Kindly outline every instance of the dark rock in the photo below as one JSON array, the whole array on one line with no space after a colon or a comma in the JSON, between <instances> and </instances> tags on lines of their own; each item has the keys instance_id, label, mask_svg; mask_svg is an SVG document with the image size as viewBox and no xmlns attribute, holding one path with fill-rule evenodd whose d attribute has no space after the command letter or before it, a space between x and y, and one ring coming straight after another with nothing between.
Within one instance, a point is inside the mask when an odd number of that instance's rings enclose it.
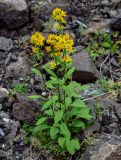
<instances>
[{"instance_id":1,"label":"dark rock","mask_svg":"<svg viewBox=\"0 0 121 160\"><path fill-rule=\"evenodd\" d=\"M104 126L108 126L110 123L110 117L107 115L103 115L102 120L102 125Z\"/></svg>"},{"instance_id":2,"label":"dark rock","mask_svg":"<svg viewBox=\"0 0 121 160\"><path fill-rule=\"evenodd\" d=\"M120 160L121 152L121 138L119 137L115 137L106 135L102 135L102 136L96 139L94 139L92 145L89 146L86 151L82 157L82 160Z\"/></svg>"},{"instance_id":3,"label":"dark rock","mask_svg":"<svg viewBox=\"0 0 121 160\"><path fill-rule=\"evenodd\" d=\"M84 51L80 49L80 50L77 51L72 58L73 58L73 65L75 68L75 72L73 74L73 80L77 81L78 83L82 83L82 84L95 82L98 79L99 75L99 74L91 60L88 54Z\"/></svg>"},{"instance_id":4,"label":"dark rock","mask_svg":"<svg viewBox=\"0 0 121 160\"><path fill-rule=\"evenodd\" d=\"M29 17L26 1L24 0L1 0L0 3L0 25L1 27L14 28L18 28L22 26L28 22L29 18Z\"/></svg>"},{"instance_id":5,"label":"dark rock","mask_svg":"<svg viewBox=\"0 0 121 160\"><path fill-rule=\"evenodd\" d=\"M110 25L111 29L117 31L121 32L121 9L120 9L117 14L113 17L110 23Z\"/></svg>"},{"instance_id":6,"label":"dark rock","mask_svg":"<svg viewBox=\"0 0 121 160\"><path fill-rule=\"evenodd\" d=\"M14 103L13 106L12 113L13 117L19 121L21 121L27 123L34 123L35 121L36 116L39 114L41 114L40 109L38 108L36 103L32 102L31 103L27 102L22 102L20 103Z\"/></svg>"},{"instance_id":7,"label":"dark rock","mask_svg":"<svg viewBox=\"0 0 121 160\"><path fill-rule=\"evenodd\" d=\"M0 37L0 50L6 51L10 51L11 50L13 46L12 45L12 40L10 39L8 39L4 37Z\"/></svg>"},{"instance_id":8,"label":"dark rock","mask_svg":"<svg viewBox=\"0 0 121 160\"><path fill-rule=\"evenodd\" d=\"M21 51L23 52L19 53L19 56L16 62L13 62L8 65L6 69L6 75L5 73L6 78L10 77L13 78L17 78L15 77L19 78L23 78L27 77L27 74L28 76L31 72L30 61L29 63L28 57L26 51Z\"/></svg>"}]
</instances>

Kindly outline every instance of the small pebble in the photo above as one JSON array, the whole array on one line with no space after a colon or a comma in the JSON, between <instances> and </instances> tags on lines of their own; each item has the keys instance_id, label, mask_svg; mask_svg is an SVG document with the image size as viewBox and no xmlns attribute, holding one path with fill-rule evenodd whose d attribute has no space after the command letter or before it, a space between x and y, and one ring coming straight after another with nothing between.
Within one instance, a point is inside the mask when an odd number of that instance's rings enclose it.
<instances>
[{"instance_id":1,"label":"small pebble","mask_svg":"<svg viewBox=\"0 0 121 160\"><path fill-rule=\"evenodd\" d=\"M8 123L9 121L9 119L7 118L3 118L3 121Z\"/></svg>"},{"instance_id":2,"label":"small pebble","mask_svg":"<svg viewBox=\"0 0 121 160\"><path fill-rule=\"evenodd\" d=\"M0 135L3 137L5 134L1 128L0 129Z\"/></svg>"}]
</instances>

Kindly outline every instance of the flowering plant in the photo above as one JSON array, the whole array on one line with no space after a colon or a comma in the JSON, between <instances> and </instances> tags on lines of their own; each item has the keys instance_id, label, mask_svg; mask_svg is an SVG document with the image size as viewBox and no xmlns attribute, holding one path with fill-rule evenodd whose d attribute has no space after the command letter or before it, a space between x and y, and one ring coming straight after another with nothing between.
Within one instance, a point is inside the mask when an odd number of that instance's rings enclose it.
<instances>
[{"instance_id":1,"label":"flowering plant","mask_svg":"<svg viewBox=\"0 0 121 160\"><path fill-rule=\"evenodd\" d=\"M56 34L50 34L46 40L42 35L42 34L37 32L31 36L31 42L34 46L33 51L34 54L39 54L43 52L43 50L48 54L51 60L50 62L41 67L50 75L50 79L46 83L46 88L49 93L48 100L43 104L42 109L43 113L37 122L35 128L33 132L35 134L41 132L49 133L52 140L60 146L62 150L71 154L74 154L76 150L80 150L80 144L79 139L75 136L78 132L86 127L86 123L91 117L90 112L89 114L89 109L86 105L81 99L79 93L78 95L78 90L83 90L88 86L82 86L76 82L72 80L72 75L75 69L72 66L72 60L71 55L74 54L74 42L69 34L65 34L63 29L66 22L65 17L67 16L66 13L59 8L56 8L52 13L51 19L56 23L56 27L54 23L53 24L58 33ZM34 73L41 75L39 71L35 69ZM39 96L34 96L34 98L39 98ZM43 53L41 56L45 56Z\"/></svg>"}]
</instances>

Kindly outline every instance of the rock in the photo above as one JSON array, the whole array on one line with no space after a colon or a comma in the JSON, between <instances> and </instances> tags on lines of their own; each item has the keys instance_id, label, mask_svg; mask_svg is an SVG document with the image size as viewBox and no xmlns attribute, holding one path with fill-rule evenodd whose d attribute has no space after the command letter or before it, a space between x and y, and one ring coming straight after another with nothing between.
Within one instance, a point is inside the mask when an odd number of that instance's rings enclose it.
<instances>
[{"instance_id":1,"label":"rock","mask_svg":"<svg viewBox=\"0 0 121 160\"><path fill-rule=\"evenodd\" d=\"M20 78L26 78L28 74L29 75L31 72L31 68L30 64L26 51L22 51L21 54L20 52L17 60L18 61L10 63L7 67L5 76L7 77L5 78L17 78L15 77Z\"/></svg>"},{"instance_id":2,"label":"rock","mask_svg":"<svg viewBox=\"0 0 121 160\"><path fill-rule=\"evenodd\" d=\"M14 103L13 106L12 113L13 117L19 121L21 121L27 123L34 123L35 119L37 115L41 114L40 109L38 108L36 103L32 102L31 103L27 102L23 102L19 103Z\"/></svg>"},{"instance_id":3,"label":"rock","mask_svg":"<svg viewBox=\"0 0 121 160\"><path fill-rule=\"evenodd\" d=\"M0 26L3 27L12 29L13 28L18 28L22 26L28 22L29 20L29 15L26 2L25 0L0 0Z\"/></svg>"},{"instance_id":4,"label":"rock","mask_svg":"<svg viewBox=\"0 0 121 160\"><path fill-rule=\"evenodd\" d=\"M10 119L9 115L3 111L1 111L0 114L0 126L2 126L8 129L10 129L11 122Z\"/></svg>"},{"instance_id":5,"label":"rock","mask_svg":"<svg viewBox=\"0 0 121 160\"><path fill-rule=\"evenodd\" d=\"M115 103L114 107L114 111L119 121L121 122L121 103Z\"/></svg>"},{"instance_id":6,"label":"rock","mask_svg":"<svg viewBox=\"0 0 121 160\"><path fill-rule=\"evenodd\" d=\"M0 50L6 51L10 51L12 48L12 40L10 39L8 39L4 37L0 37Z\"/></svg>"},{"instance_id":7,"label":"rock","mask_svg":"<svg viewBox=\"0 0 121 160\"><path fill-rule=\"evenodd\" d=\"M118 12L112 19L110 23L110 25L111 29L117 31L121 32L121 9L119 10L118 11Z\"/></svg>"},{"instance_id":8,"label":"rock","mask_svg":"<svg viewBox=\"0 0 121 160\"><path fill-rule=\"evenodd\" d=\"M2 109L2 104L0 102L0 112Z\"/></svg>"},{"instance_id":9,"label":"rock","mask_svg":"<svg viewBox=\"0 0 121 160\"><path fill-rule=\"evenodd\" d=\"M84 35L88 37L89 35L95 33L97 30L102 31L109 31L109 22L106 18L106 21L102 20L104 21L96 22L90 22L90 26L84 33Z\"/></svg>"},{"instance_id":10,"label":"rock","mask_svg":"<svg viewBox=\"0 0 121 160\"><path fill-rule=\"evenodd\" d=\"M90 145L87 149L83 156L82 155L82 160L120 160L121 158L121 138L119 137L115 137L106 135L102 135L102 136L96 139L94 139L92 143L94 145Z\"/></svg>"},{"instance_id":11,"label":"rock","mask_svg":"<svg viewBox=\"0 0 121 160\"><path fill-rule=\"evenodd\" d=\"M82 83L82 84L95 82L98 79L99 75L99 74L91 60L88 54L83 50L80 49L78 50L77 51L72 58L73 58L73 65L75 68L75 72L73 74L73 80L77 81L78 83Z\"/></svg>"},{"instance_id":12,"label":"rock","mask_svg":"<svg viewBox=\"0 0 121 160\"><path fill-rule=\"evenodd\" d=\"M5 88L0 87L0 102L2 102L6 97L7 99L7 97L9 93L7 89Z\"/></svg>"},{"instance_id":13,"label":"rock","mask_svg":"<svg viewBox=\"0 0 121 160\"><path fill-rule=\"evenodd\" d=\"M17 121L11 126L11 130L9 134L7 135L6 140L10 145L11 147L12 145L18 130L20 126L20 125L19 121Z\"/></svg>"},{"instance_id":14,"label":"rock","mask_svg":"<svg viewBox=\"0 0 121 160\"><path fill-rule=\"evenodd\" d=\"M0 136L2 136L2 138L5 134L3 130L2 129L1 127L0 129Z\"/></svg>"}]
</instances>

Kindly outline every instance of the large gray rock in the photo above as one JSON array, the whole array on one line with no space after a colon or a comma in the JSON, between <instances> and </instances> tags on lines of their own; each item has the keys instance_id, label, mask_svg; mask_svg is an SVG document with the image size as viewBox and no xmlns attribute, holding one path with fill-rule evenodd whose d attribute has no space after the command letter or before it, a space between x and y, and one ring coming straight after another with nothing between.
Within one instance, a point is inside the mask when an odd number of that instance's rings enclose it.
<instances>
[{"instance_id":1,"label":"large gray rock","mask_svg":"<svg viewBox=\"0 0 121 160\"><path fill-rule=\"evenodd\" d=\"M10 39L8 39L4 37L0 37L0 50L6 51L10 51L12 48L12 40Z\"/></svg>"},{"instance_id":2,"label":"large gray rock","mask_svg":"<svg viewBox=\"0 0 121 160\"><path fill-rule=\"evenodd\" d=\"M113 30L121 32L121 8L119 11L118 9L118 13L112 18L110 25L111 29L113 29Z\"/></svg>"},{"instance_id":3,"label":"large gray rock","mask_svg":"<svg viewBox=\"0 0 121 160\"><path fill-rule=\"evenodd\" d=\"M18 28L22 26L28 22L29 18L29 17L26 1L24 0L0 0L0 26L10 28Z\"/></svg>"},{"instance_id":4,"label":"large gray rock","mask_svg":"<svg viewBox=\"0 0 121 160\"><path fill-rule=\"evenodd\" d=\"M120 160L121 158L121 137L116 137L105 135L107 136L102 135L101 137L93 140L93 145L90 145L84 154L81 160Z\"/></svg>"},{"instance_id":5,"label":"large gray rock","mask_svg":"<svg viewBox=\"0 0 121 160\"><path fill-rule=\"evenodd\" d=\"M31 72L31 68L27 54L25 51L23 51L19 53L19 56L16 62L11 62L7 67L5 77L6 75L6 78L10 77L11 78L17 78L15 77L20 78L26 78L28 74L29 75Z\"/></svg>"},{"instance_id":6,"label":"large gray rock","mask_svg":"<svg viewBox=\"0 0 121 160\"><path fill-rule=\"evenodd\" d=\"M81 47L77 47L79 48L74 48L76 49L76 53L73 56L73 66L75 67L75 71L73 75L73 80L77 81L78 83L82 83L82 84L95 82L98 79L99 75L99 74L89 56L88 53L87 54L84 50L83 51Z\"/></svg>"}]
</instances>

